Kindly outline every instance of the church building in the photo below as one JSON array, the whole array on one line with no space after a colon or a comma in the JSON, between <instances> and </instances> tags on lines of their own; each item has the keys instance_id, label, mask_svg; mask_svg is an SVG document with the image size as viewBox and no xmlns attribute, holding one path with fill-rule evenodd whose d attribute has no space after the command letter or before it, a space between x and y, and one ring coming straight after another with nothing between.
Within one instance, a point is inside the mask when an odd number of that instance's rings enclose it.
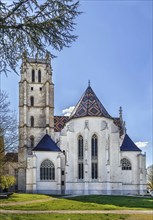
<instances>
[{"instance_id":1,"label":"church building","mask_svg":"<svg viewBox=\"0 0 153 220\"><path fill-rule=\"evenodd\" d=\"M19 191L31 193L56 194L70 194L81 195L96 194L117 195L138 194L142 195L146 193L146 157L130 138L126 132L125 124L122 118L122 109L120 108L119 117L112 117L107 111L97 96L89 83L84 93L79 100L70 116L58 116L54 115L54 85L52 79L52 69L49 55L42 59L37 58L28 58L24 53L21 69L21 79L19 83L19 134L18 173L18 187Z\"/></svg>"}]
</instances>

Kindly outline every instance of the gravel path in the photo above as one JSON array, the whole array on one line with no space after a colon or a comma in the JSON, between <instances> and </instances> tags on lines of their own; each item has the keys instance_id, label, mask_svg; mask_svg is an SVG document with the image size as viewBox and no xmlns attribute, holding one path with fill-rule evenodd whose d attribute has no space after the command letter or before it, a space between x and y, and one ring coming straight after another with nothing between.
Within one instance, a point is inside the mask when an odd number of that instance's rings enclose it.
<instances>
[{"instance_id":1,"label":"gravel path","mask_svg":"<svg viewBox=\"0 0 153 220\"><path fill-rule=\"evenodd\" d=\"M0 213L3 214L142 214L153 215L153 211L151 210L62 210L40 211L36 210L36 211L29 210L31 211L19 210L0 210Z\"/></svg>"}]
</instances>

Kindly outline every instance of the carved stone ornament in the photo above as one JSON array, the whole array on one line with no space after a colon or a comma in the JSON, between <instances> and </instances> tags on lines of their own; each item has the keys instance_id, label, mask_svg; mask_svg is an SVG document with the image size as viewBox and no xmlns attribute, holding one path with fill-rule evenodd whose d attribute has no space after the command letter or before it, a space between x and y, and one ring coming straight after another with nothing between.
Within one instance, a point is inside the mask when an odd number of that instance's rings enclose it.
<instances>
[{"instance_id":1,"label":"carved stone ornament","mask_svg":"<svg viewBox=\"0 0 153 220\"><path fill-rule=\"evenodd\" d=\"M108 128L108 126L107 122L103 120L101 123L101 130L104 130Z\"/></svg>"},{"instance_id":2,"label":"carved stone ornament","mask_svg":"<svg viewBox=\"0 0 153 220\"><path fill-rule=\"evenodd\" d=\"M89 131L89 121L87 120L85 120L85 129L88 129Z\"/></svg>"}]
</instances>

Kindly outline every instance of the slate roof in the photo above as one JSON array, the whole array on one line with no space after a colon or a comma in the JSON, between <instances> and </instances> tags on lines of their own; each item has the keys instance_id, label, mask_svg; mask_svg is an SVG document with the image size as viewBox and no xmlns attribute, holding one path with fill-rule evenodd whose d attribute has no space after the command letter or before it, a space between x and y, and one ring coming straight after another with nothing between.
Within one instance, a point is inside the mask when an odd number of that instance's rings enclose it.
<instances>
[{"instance_id":1,"label":"slate roof","mask_svg":"<svg viewBox=\"0 0 153 220\"><path fill-rule=\"evenodd\" d=\"M66 122L68 121L69 117L67 116L54 116L54 130L55 132L59 132L63 129Z\"/></svg>"},{"instance_id":2,"label":"slate roof","mask_svg":"<svg viewBox=\"0 0 153 220\"><path fill-rule=\"evenodd\" d=\"M60 149L48 134L46 134L40 141L33 150L34 151L52 151L56 152L57 151L61 151Z\"/></svg>"},{"instance_id":3,"label":"slate roof","mask_svg":"<svg viewBox=\"0 0 153 220\"><path fill-rule=\"evenodd\" d=\"M96 95L92 89L90 84L86 90L78 103L73 111L70 116L70 120L72 118L76 118L88 116L103 116L108 118L112 118L111 117L99 100Z\"/></svg>"},{"instance_id":4,"label":"slate roof","mask_svg":"<svg viewBox=\"0 0 153 220\"><path fill-rule=\"evenodd\" d=\"M126 134L123 141L121 146L120 149L122 151L141 151L130 138L127 134Z\"/></svg>"}]
</instances>

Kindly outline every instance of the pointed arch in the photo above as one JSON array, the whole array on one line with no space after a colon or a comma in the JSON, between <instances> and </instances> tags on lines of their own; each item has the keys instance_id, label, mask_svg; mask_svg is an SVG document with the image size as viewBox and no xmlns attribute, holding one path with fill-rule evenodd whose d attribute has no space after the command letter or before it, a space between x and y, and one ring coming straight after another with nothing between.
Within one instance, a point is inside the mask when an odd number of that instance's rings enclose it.
<instances>
[{"instance_id":1,"label":"pointed arch","mask_svg":"<svg viewBox=\"0 0 153 220\"><path fill-rule=\"evenodd\" d=\"M126 158L122 158L124 159L121 159L121 164L122 170L131 170L132 168L131 162Z\"/></svg>"},{"instance_id":2,"label":"pointed arch","mask_svg":"<svg viewBox=\"0 0 153 220\"><path fill-rule=\"evenodd\" d=\"M41 70L39 68L38 73L38 82L41 82Z\"/></svg>"},{"instance_id":3,"label":"pointed arch","mask_svg":"<svg viewBox=\"0 0 153 220\"><path fill-rule=\"evenodd\" d=\"M91 139L91 178L94 179L98 179L98 138L96 134L94 134Z\"/></svg>"},{"instance_id":4,"label":"pointed arch","mask_svg":"<svg viewBox=\"0 0 153 220\"><path fill-rule=\"evenodd\" d=\"M82 135L79 135L78 138L78 179L84 179L84 160L83 162L84 156L84 146L83 139Z\"/></svg>"},{"instance_id":5,"label":"pointed arch","mask_svg":"<svg viewBox=\"0 0 153 220\"><path fill-rule=\"evenodd\" d=\"M96 159L98 155L98 139L96 134L95 133L92 137L91 142L91 155L92 159Z\"/></svg>"},{"instance_id":6,"label":"pointed arch","mask_svg":"<svg viewBox=\"0 0 153 220\"><path fill-rule=\"evenodd\" d=\"M43 161L40 166L40 180L54 180L55 178L55 167L53 163L53 162L48 159L47 159Z\"/></svg>"},{"instance_id":7,"label":"pointed arch","mask_svg":"<svg viewBox=\"0 0 153 220\"><path fill-rule=\"evenodd\" d=\"M36 70L32 69L32 82L35 82L35 71Z\"/></svg>"},{"instance_id":8,"label":"pointed arch","mask_svg":"<svg viewBox=\"0 0 153 220\"><path fill-rule=\"evenodd\" d=\"M78 159L83 159L84 153L83 139L84 138L80 135L79 134L78 141Z\"/></svg>"}]
</instances>

